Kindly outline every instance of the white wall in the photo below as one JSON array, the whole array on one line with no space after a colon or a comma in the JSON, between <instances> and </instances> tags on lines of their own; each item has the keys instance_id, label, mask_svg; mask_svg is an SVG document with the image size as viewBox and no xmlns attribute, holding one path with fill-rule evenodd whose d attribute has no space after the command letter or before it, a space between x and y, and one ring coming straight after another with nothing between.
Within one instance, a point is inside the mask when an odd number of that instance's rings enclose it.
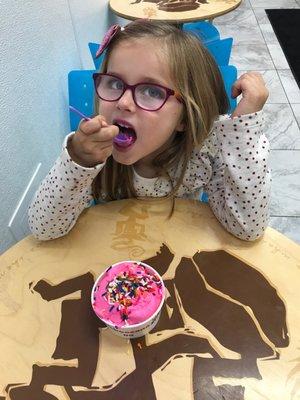
<instances>
[{"instance_id":1,"label":"white wall","mask_svg":"<svg viewBox=\"0 0 300 400\"><path fill-rule=\"evenodd\" d=\"M108 0L17 0L0 0L0 138L0 202L0 252L4 251L16 242L16 238L8 228L8 224L38 164L42 163L39 173L39 179L45 176L59 153L63 138L69 131L68 108L67 75L70 70L79 69L93 69L93 64L87 46L88 41L99 42L109 25L117 20L108 9Z\"/></svg>"}]
</instances>

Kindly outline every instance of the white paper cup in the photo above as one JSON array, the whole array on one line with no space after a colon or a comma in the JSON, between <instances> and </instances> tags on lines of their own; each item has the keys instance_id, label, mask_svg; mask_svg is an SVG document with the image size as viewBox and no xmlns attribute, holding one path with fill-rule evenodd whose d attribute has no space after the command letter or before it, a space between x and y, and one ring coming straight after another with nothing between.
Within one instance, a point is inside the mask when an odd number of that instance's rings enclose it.
<instances>
[{"instance_id":1,"label":"white paper cup","mask_svg":"<svg viewBox=\"0 0 300 400\"><path fill-rule=\"evenodd\" d=\"M93 307L94 299L94 293L99 283L104 275L106 271L103 272L97 279L94 284L91 294L91 299L92 307L95 313L98 317L101 320L117 335L127 339L131 339L141 337L145 335L153 329L157 323L159 319L162 307L164 303L165 297L165 286L163 281L159 273L153 268L145 263L138 261L128 260L126 261L122 261L112 265L111 268L113 268L123 263L138 263L143 266L151 272L159 277L160 281L162 285L162 299L158 307L151 317L137 324L130 325L126 325L121 327L114 325L113 323L102 318L98 315Z\"/></svg>"}]
</instances>

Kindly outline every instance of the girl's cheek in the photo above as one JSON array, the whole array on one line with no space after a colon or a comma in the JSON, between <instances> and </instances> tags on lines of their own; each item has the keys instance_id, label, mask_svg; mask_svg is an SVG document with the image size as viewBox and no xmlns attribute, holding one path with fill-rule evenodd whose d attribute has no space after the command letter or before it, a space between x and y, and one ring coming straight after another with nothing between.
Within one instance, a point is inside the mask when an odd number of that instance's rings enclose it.
<instances>
[{"instance_id":1,"label":"girl's cheek","mask_svg":"<svg viewBox=\"0 0 300 400\"><path fill-rule=\"evenodd\" d=\"M99 113L103 112L103 110L105 107L102 101L99 101L98 108Z\"/></svg>"},{"instance_id":2,"label":"girl's cheek","mask_svg":"<svg viewBox=\"0 0 300 400\"><path fill-rule=\"evenodd\" d=\"M99 104L98 109L98 113L106 117L109 117L111 113L111 110L110 109L112 108L110 104L106 104L102 102L100 103Z\"/></svg>"}]
</instances>

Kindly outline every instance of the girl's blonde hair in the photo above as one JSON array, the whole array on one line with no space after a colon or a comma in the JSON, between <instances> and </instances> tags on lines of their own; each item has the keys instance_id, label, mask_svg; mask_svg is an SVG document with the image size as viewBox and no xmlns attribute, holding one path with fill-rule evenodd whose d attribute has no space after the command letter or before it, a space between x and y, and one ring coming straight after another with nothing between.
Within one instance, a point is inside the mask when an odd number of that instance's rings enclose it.
<instances>
[{"instance_id":1,"label":"girl's blonde hair","mask_svg":"<svg viewBox=\"0 0 300 400\"><path fill-rule=\"evenodd\" d=\"M173 89L179 92L182 98L184 107L183 121L185 126L185 132L178 132L169 148L157 155L153 162L153 166L157 172L157 176L166 176L172 185L172 189L168 196L173 198L182 183L191 154L195 147L200 147L210 132L214 121L220 114L225 114L228 110L228 100L220 72L213 58L197 37L182 30L171 24L164 22L145 20L136 20L128 25L114 37L108 47L105 59L102 65L101 71L106 73L110 54L119 43L130 40L137 40L143 38L150 38L157 41L157 47L166 58L170 69L170 75L174 85ZM94 180L92 184L94 199L105 201L137 197L133 184L133 167L117 163L112 156L107 159L105 166ZM172 182L169 172L170 168L175 167L183 163L183 166L176 183ZM98 110L98 99L96 99L94 110Z\"/></svg>"}]
</instances>

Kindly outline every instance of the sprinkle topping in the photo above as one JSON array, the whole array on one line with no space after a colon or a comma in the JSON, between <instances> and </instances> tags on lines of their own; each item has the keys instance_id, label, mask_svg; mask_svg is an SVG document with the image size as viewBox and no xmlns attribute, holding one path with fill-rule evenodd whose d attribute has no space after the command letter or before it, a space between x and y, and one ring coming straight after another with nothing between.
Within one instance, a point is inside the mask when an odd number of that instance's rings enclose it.
<instances>
[{"instance_id":1,"label":"sprinkle topping","mask_svg":"<svg viewBox=\"0 0 300 400\"><path fill-rule=\"evenodd\" d=\"M103 277L98 284L95 293L96 299L93 305L95 312L102 318L117 324L124 325L135 324L147 319L155 312L159 305L163 296L163 291L162 284L160 277L141 263L133 262L123 262L112 268L107 269Z\"/></svg>"}]
</instances>

